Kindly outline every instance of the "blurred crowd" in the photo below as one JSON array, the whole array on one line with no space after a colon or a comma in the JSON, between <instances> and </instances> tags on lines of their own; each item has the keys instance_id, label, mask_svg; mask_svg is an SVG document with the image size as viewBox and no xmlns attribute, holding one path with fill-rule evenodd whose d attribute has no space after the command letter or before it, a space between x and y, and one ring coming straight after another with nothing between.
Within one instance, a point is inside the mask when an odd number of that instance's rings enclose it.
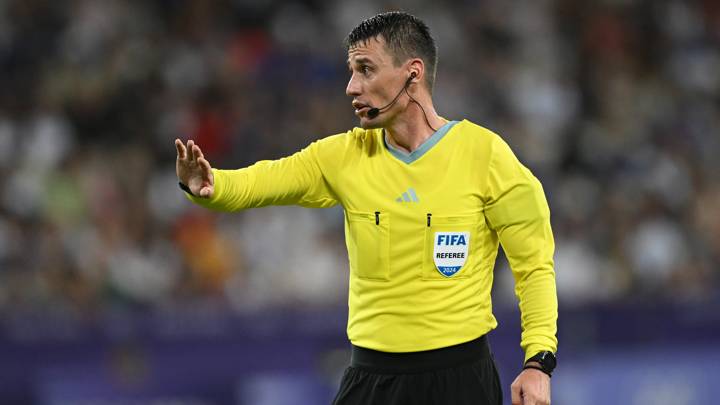
<instances>
[{"instance_id":1,"label":"blurred crowd","mask_svg":"<svg viewBox=\"0 0 720 405\"><path fill-rule=\"evenodd\" d=\"M402 8L426 20L437 40L440 58L434 96L438 112L446 118L471 120L500 134L543 183L551 208L556 241L556 271L561 306L601 302L699 301L720 297L720 68L720 4L714 1L656 0L514 0L460 1L453 5L422 1L131 0L0 0L0 316L20 310L57 311L92 317L116 308L151 309L201 303L244 312L278 306L344 306L348 272L341 208L314 210L291 207L262 208L233 214L214 214L190 205L176 184L174 138L195 139L215 168L240 168L259 160L283 157L324 136L346 131L357 124L344 90L348 79L343 38L358 22L383 10ZM496 302L514 306L510 273L501 262L497 269Z\"/></svg>"}]
</instances>

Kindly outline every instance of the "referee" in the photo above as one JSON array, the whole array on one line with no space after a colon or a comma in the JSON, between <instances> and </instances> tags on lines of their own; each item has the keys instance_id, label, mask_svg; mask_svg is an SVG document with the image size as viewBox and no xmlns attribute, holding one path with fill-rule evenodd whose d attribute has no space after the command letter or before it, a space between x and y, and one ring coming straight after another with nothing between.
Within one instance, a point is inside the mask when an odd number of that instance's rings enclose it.
<instances>
[{"instance_id":1,"label":"referee","mask_svg":"<svg viewBox=\"0 0 720 405\"><path fill-rule=\"evenodd\" d=\"M522 321L521 345L525 353L525 363L511 387L512 404L535 405L550 404L550 376L555 366L557 304L553 258L554 245L547 204L540 182L519 162L505 142L497 134L466 120L447 120L437 114L431 98L437 63L437 48L426 24L404 12L388 12L364 20L347 37L349 80L346 91L350 97L361 127L319 140L293 155L276 161L263 161L239 170L213 170L197 144L176 140L178 179L191 201L211 209L233 211L262 206L295 204L308 207L328 207L340 204L344 207L346 241L350 265L348 336L352 344L352 357L335 399L335 405L493 405L502 403L502 389L486 336L498 325L492 313L491 294L494 262L501 243L514 274Z\"/></svg>"}]
</instances>

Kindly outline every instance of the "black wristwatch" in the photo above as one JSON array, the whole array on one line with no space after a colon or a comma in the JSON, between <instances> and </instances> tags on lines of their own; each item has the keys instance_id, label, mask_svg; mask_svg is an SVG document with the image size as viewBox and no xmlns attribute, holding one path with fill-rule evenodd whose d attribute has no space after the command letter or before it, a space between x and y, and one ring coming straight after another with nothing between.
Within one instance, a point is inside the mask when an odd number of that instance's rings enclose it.
<instances>
[{"instance_id":1,"label":"black wristwatch","mask_svg":"<svg viewBox=\"0 0 720 405\"><path fill-rule=\"evenodd\" d=\"M193 196L195 196L192 192L190 188L188 186L181 182L178 182L179 187L185 192L190 195Z\"/></svg>"},{"instance_id":2,"label":"black wristwatch","mask_svg":"<svg viewBox=\"0 0 720 405\"><path fill-rule=\"evenodd\" d=\"M540 370L549 376L551 376L557 364L557 360L555 354L550 351L541 351L527 360L523 369L531 368ZM540 367L531 364L527 364L531 362L536 362L540 364Z\"/></svg>"}]
</instances>

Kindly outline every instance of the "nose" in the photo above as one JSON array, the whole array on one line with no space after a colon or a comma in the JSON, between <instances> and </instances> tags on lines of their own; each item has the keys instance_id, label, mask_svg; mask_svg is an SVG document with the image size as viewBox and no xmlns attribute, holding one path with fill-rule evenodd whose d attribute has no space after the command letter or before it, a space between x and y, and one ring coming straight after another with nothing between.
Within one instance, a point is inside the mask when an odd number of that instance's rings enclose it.
<instances>
[{"instance_id":1,"label":"nose","mask_svg":"<svg viewBox=\"0 0 720 405\"><path fill-rule=\"evenodd\" d=\"M346 88L346 95L353 97L359 96L361 93L361 86L359 80L356 79L356 75L354 74L353 73L350 79Z\"/></svg>"}]
</instances>

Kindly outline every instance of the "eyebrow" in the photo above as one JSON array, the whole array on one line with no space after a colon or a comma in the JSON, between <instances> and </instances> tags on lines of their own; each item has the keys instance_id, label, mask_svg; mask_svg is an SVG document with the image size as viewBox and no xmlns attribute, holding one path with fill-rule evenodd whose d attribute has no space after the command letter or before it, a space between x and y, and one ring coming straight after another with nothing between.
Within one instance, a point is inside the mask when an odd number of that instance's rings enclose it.
<instances>
[{"instance_id":1,"label":"eyebrow","mask_svg":"<svg viewBox=\"0 0 720 405\"><path fill-rule=\"evenodd\" d=\"M375 65L375 63L370 59L366 57L359 57L355 59L354 62L358 64L368 64ZM347 61L348 66L352 65L351 64L351 60L349 58Z\"/></svg>"}]
</instances>

